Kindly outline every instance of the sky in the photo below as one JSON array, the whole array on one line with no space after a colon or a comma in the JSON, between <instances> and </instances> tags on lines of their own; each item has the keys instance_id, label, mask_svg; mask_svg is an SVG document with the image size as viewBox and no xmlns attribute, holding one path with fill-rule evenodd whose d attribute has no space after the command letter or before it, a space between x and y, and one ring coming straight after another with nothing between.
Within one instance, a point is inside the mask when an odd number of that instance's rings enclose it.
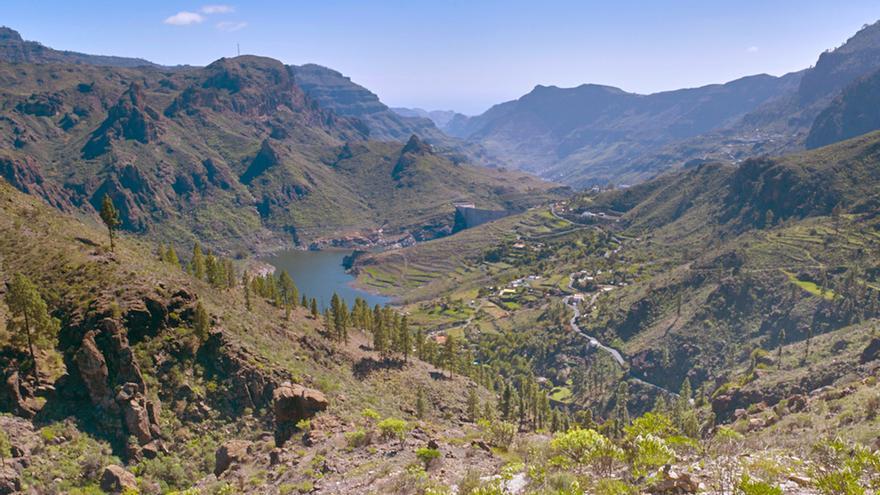
<instances>
[{"instance_id":1,"label":"sky","mask_svg":"<svg viewBox=\"0 0 880 495\"><path fill-rule=\"evenodd\" d=\"M212 2L158 0L154 1L4 0L0 3L0 24L18 30L24 38L55 48L98 54L140 57L165 65L185 64L202 65L237 53L269 56L290 64L317 63L337 70L378 94L385 104L478 114L494 104L520 97L538 84L571 87L586 83L608 84L631 92L648 93L729 81L747 75L762 73L778 75L812 66L821 52L840 45L865 24L880 20L880 3L876 0L819 1L811 0L642 0L593 1L447 0L311 0Z\"/></svg>"}]
</instances>

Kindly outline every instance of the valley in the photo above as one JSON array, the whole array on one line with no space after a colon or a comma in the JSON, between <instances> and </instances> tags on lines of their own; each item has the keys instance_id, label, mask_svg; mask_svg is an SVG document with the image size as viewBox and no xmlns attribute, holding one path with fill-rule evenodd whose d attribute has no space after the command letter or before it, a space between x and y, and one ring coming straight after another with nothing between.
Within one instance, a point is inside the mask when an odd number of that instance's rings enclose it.
<instances>
[{"instance_id":1,"label":"valley","mask_svg":"<svg viewBox=\"0 0 880 495\"><path fill-rule=\"evenodd\" d=\"M0 494L151 494L658 495L867 495L880 491L880 121L873 112L880 67L880 24L868 24L809 68L780 76L756 75L721 84L642 95L603 85L543 86L476 116L386 105L375 93L334 69L249 54L217 59L204 66L166 66L140 59L57 50L0 29ZM235 10L218 4L180 18L194 24Z\"/></svg>"}]
</instances>

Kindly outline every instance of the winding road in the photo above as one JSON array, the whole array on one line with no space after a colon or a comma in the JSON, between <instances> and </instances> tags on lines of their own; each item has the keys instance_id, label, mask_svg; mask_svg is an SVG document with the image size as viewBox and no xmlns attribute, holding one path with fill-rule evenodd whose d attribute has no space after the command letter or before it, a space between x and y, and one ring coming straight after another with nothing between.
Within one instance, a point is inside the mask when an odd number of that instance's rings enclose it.
<instances>
[{"instance_id":1,"label":"winding road","mask_svg":"<svg viewBox=\"0 0 880 495\"><path fill-rule=\"evenodd\" d=\"M678 394L658 385L647 382L631 375L626 361L618 350L604 344L594 337L588 334L576 323L581 314L575 298L574 278L580 272L574 272L569 275L568 289L572 293L563 299L564 303L572 309L574 314L568 323L573 331L587 340L591 346L597 348L610 355L618 364L624 372L629 380L654 389L677 397ZM615 285L602 285L590 298L587 308L592 308L601 293L614 289ZM595 228L602 231L600 227L594 225L586 226L561 216L555 211L555 205L551 205L550 212L554 217L572 224L587 228ZM620 245L612 252L617 254L623 246L621 239L614 238Z\"/></svg>"}]
</instances>

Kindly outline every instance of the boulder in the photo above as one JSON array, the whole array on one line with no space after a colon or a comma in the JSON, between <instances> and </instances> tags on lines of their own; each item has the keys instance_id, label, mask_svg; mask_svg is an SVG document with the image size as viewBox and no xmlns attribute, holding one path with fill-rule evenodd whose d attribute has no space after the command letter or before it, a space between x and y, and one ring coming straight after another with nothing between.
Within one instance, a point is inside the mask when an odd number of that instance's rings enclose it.
<instances>
[{"instance_id":1,"label":"boulder","mask_svg":"<svg viewBox=\"0 0 880 495\"><path fill-rule=\"evenodd\" d=\"M93 405L99 405L110 396L110 392L108 386L108 378L109 374L105 358L98 348L95 339L95 331L93 330L86 333L82 341L80 349L76 352L74 359L79 371L80 376L86 387Z\"/></svg>"},{"instance_id":2,"label":"boulder","mask_svg":"<svg viewBox=\"0 0 880 495\"><path fill-rule=\"evenodd\" d=\"M218 476L231 467L235 463L239 462L246 458L248 454L248 450L252 442L241 440L232 440L226 442L218 448L215 454L215 462L214 475Z\"/></svg>"},{"instance_id":3,"label":"boulder","mask_svg":"<svg viewBox=\"0 0 880 495\"><path fill-rule=\"evenodd\" d=\"M800 394L796 394L791 396L787 400L787 407L789 412L798 412L802 411L806 408L807 404L807 399L804 395Z\"/></svg>"},{"instance_id":4,"label":"boulder","mask_svg":"<svg viewBox=\"0 0 880 495\"><path fill-rule=\"evenodd\" d=\"M699 484L688 473L679 473L673 470L667 465L660 470L657 477L658 481L648 489L650 493L659 494L690 494L697 493L700 488Z\"/></svg>"},{"instance_id":5,"label":"boulder","mask_svg":"<svg viewBox=\"0 0 880 495\"><path fill-rule=\"evenodd\" d=\"M322 392L295 384L286 383L273 391L273 405L276 427L276 444L280 446L289 439L297 424L300 420L310 418L319 412L324 410L328 407L329 403Z\"/></svg>"},{"instance_id":6,"label":"boulder","mask_svg":"<svg viewBox=\"0 0 880 495\"><path fill-rule=\"evenodd\" d=\"M0 495L6 495L20 492L22 487L19 473L10 466L2 465L0 468Z\"/></svg>"},{"instance_id":7,"label":"boulder","mask_svg":"<svg viewBox=\"0 0 880 495\"><path fill-rule=\"evenodd\" d=\"M877 360L880 356L880 338L874 337L869 343L862 352L860 356L860 363L864 364L871 361Z\"/></svg>"},{"instance_id":8,"label":"boulder","mask_svg":"<svg viewBox=\"0 0 880 495\"><path fill-rule=\"evenodd\" d=\"M135 383L126 383L121 386L116 398L118 404L122 410L124 423L129 434L136 437L140 446L148 443L153 437L150 419L148 412L147 401Z\"/></svg>"},{"instance_id":9,"label":"boulder","mask_svg":"<svg viewBox=\"0 0 880 495\"><path fill-rule=\"evenodd\" d=\"M126 489L137 490L137 484L135 476L131 473L127 471L122 467L117 465L110 465L105 468L100 483L100 488L106 492L115 493L119 493Z\"/></svg>"},{"instance_id":10,"label":"boulder","mask_svg":"<svg viewBox=\"0 0 880 495\"><path fill-rule=\"evenodd\" d=\"M29 407L21 393L22 385L18 371L12 371L0 385L0 404L5 409L23 418L30 419L34 417L36 412Z\"/></svg>"}]
</instances>

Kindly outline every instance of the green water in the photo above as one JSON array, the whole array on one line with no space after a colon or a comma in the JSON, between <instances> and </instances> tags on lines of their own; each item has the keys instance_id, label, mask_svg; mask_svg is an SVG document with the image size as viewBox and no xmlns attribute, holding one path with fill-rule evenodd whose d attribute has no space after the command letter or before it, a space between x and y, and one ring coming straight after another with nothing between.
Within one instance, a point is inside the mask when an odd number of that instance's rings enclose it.
<instances>
[{"instance_id":1,"label":"green water","mask_svg":"<svg viewBox=\"0 0 880 495\"><path fill-rule=\"evenodd\" d=\"M328 305L334 292L344 299L349 307L353 306L356 296L365 299L370 306L377 304L383 305L390 302L390 298L354 288L350 285L354 280L353 276L345 272L343 265L343 258L352 252L341 250L308 251L298 250L290 250L277 253L265 260L275 267L277 271L286 270L293 279L300 291L310 299L314 297L317 301L319 309L323 311Z\"/></svg>"}]
</instances>

